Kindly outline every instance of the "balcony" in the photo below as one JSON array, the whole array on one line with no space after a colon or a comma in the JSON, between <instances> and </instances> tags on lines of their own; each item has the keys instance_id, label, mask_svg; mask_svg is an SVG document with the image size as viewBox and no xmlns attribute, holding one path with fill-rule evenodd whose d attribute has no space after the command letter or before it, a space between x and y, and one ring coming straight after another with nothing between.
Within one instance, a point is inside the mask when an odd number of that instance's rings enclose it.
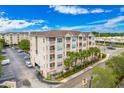
<instances>
[{"instance_id":1,"label":"balcony","mask_svg":"<svg viewBox=\"0 0 124 93\"><path fill-rule=\"evenodd\" d=\"M51 49L53 50L50 50L50 53L55 53L55 49Z\"/></svg>"},{"instance_id":2,"label":"balcony","mask_svg":"<svg viewBox=\"0 0 124 93\"><path fill-rule=\"evenodd\" d=\"M51 45L54 45L55 43L55 41L49 41L50 46Z\"/></svg>"},{"instance_id":3,"label":"balcony","mask_svg":"<svg viewBox=\"0 0 124 93\"><path fill-rule=\"evenodd\" d=\"M55 67L50 67L50 71L51 70L55 69Z\"/></svg>"},{"instance_id":4,"label":"balcony","mask_svg":"<svg viewBox=\"0 0 124 93\"><path fill-rule=\"evenodd\" d=\"M50 70L56 69L55 68L55 63L50 63Z\"/></svg>"},{"instance_id":5,"label":"balcony","mask_svg":"<svg viewBox=\"0 0 124 93\"><path fill-rule=\"evenodd\" d=\"M70 49L70 47L67 47L66 50L69 51Z\"/></svg>"},{"instance_id":6,"label":"balcony","mask_svg":"<svg viewBox=\"0 0 124 93\"><path fill-rule=\"evenodd\" d=\"M55 61L55 58L51 58L53 59L50 59L50 63L51 62Z\"/></svg>"},{"instance_id":7,"label":"balcony","mask_svg":"<svg viewBox=\"0 0 124 93\"><path fill-rule=\"evenodd\" d=\"M79 49L82 49L82 46L79 46Z\"/></svg>"},{"instance_id":8,"label":"balcony","mask_svg":"<svg viewBox=\"0 0 124 93\"><path fill-rule=\"evenodd\" d=\"M70 40L66 40L66 43L70 43Z\"/></svg>"}]
</instances>

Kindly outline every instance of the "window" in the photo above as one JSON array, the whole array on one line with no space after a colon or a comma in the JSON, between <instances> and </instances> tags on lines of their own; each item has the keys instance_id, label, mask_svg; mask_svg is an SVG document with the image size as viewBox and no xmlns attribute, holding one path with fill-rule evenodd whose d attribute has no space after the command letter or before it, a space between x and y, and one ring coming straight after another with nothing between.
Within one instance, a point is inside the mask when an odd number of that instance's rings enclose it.
<instances>
[{"instance_id":1,"label":"window","mask_svg":"<svg viewBox=\"0 0 124 93\"><path fill-rule=\"evenodd\" d=\"M43 38L43 43L45 43L45 38Z\"/></svg>"},{"instance_id":2,"label":"window","mask_svg":"<svg viewBox=\"0 0 124 93\"><path fill-rule=\"evenodd\" d=\"M72 44L72 48L76 48L76 44Z\"/></svg>"},{"instance_id":3,"label":"window","mask_svg":"<svg viewBox=\"0 0 124 93\"><path fill-rule=\"evenodd\" d=\"M55 50L55 46L50 46L50 50Z\"/></svg>"},{"instance_id":4,"label":"window","mask_svg":"<svg viewBox=\"0 0 124 93\"><path fill-rule=\"evenodd\" d=\"M62 38L57 38L57 42L62 42Z\"/></svg>"},{"instance_id":5,"label":"window","mask_svg":"<svg viewBox=\"0 0 124 93\"><path fill-rule=\"evenodd\" d=\"M62 46L58 46L57 49L57 51L61 51L62 50Z\"/></svg>"},{"instance_id":6,"label":"window","mask_svg":"<svg viewBox=\"0 0 124 93\"><path fill-rule=\"evenodd\" d=\"M56 38L54 37L49 37L49 41L52 42L50 41L55 41Z\"/></svg>"},{"instance_id":7,"label":"window","mask_svg":"<svg viewBox=\"0 0 124 93\"><path fill-rule=\"evenodd\" d=\"M84 40L86 40L86 37L84 37Z\"/></svg>"},{"instance_id":8,"label":"window","mask_svg":"<svg viewBox=\"0 0 124 93\"><path fill-rule=\"evenodd\" d=\"M67 41L71 39L70 37L66 37L66 39Z\"/></svg>"},{"instance_id":9,"label":"window","mask_svg":"<svg viewBox=\"0 0 124 93\"><path fill-rule=\"evenodd\" d=\"M89 46L90 45L93 43L89 42Z\"/></svg>"},{"instance_id":10,"label":"window","mask_svg":"<svg viewBox=\"0 0 124 93\"><path fill-rule=\"evenodd\" d=\"M58 57L56 58L61 59L62 58L62 54L60 54L56 56Z\"/></svg>"},{"instance_id":11,"label":"window","mask_svg":"<svg viewBox=\"0 0 124 93\"><path fill-rule=\"evenodd\" d=\"M66 44L66 48L70 48L70 44Z\"/></svg>"},{"instance_id":12,"label":"window","mask_svg":"<svg viewBox=\"0 0 124 93\"><path fill-rule=\"evenodd\" d=\"M82 37L79 37L79 40L82 40Z\"/></svg>"},{"instance_id":13,"label":"window","mask_svg":"<svg viewBox=\"0 0 124 93\"><path fill-rule=\"evenodd\" d=\"M91 36L89 36L89 39L91 39Z\"/></svg>"},{"instance_id":14,"label":"window","mask_svg":"<svg viewBox=\"0 0 124 93\"><path fill-rule=\"evenodd\" d=\"M84 42L83 47L86 47L86 43L85 44Z\"/></svg>"},{"instance_id":15,"label":"window","mask_svg":"<svg viewBox=\"0 0 124 93\"><path fill-rule=\"evenodd\" d=\"M50 63L50 67L53 68L51 67L55 67L55 63Z\"/></svg>"},{"instance_id":16,"label":"window","mask_svg":"<svg viewBox=\"0 0 124 93\"><path fill-rule=\"evenodd\" d=\"M55 58L55 54L51 54L50 57L50 61L53 61Z\"/></svg>"},{"instance_id":17,"label":"window","mask_svg":"<svg viewBox=\"0 0 124 93\"><path fill-rule=\"evenodd\" d=\"M79 43L79 46L82 46L82 43Z\"/></svg>"},{"instance_id":18,"label":"window","mask_svg":"<svg viewBox=\"0 0 124 93\"><path fill-rule=\"evenodd\" d=\"M57 65L58 67L62 66L62 63L58 63Z\"/></svg>"},{"instance_id":19,"label":"window","mask_svg":"<svg viewBox=\"0 0 124 93\"><path fill-rule=\"evenodd\" d=\"M72 41L76 41L76 37L72 37Z\"/></svg>"}]
</instances>

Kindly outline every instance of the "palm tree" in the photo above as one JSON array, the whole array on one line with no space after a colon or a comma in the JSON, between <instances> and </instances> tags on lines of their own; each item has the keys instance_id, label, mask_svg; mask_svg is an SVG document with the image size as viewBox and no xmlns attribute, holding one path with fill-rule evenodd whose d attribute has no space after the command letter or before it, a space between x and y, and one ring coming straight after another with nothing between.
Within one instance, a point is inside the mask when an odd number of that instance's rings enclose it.
<instances>
[{"instance_id":1,"label":"palm tree","mask_svg":"<svg viewBox=\"0 0 124 93\"><path fill-rule=\"evenodd\" d=\"M94 52L95 56L100 55L101 52L99 48L95 47L94 48Z\"/></svg>"},{"instance_id":2,"label":"palm tree","mask_svg":"<svg viewBox=\"0 0 124 93\"><path fill-rule=\"evenodd\" d=\"M72 60L70 58L67 58L64 60L64 64L68 69L69 67L69 71L72 65Z\"/></svg>"},{"instance_id":3,"label":"palm tree","mask_svg":"<svg viewBox=\"0 0 124 93\"><path fill-rule=\"evenodd\" d=\"M82 66L82 64L85 60L86 56L85 52L86 54L86 50L82 50L84 51L80 51L78 57L80 59L81 63Z\"/></svg>"},{"instance_id":4,"label":"palm tree","mask_svg":"<svg viewBox=\"0 0 124 93\"><path fill-rule=\"evenodd\" d=\"M91 60L95 59L94 58L94 47L90 47L89 49L91 57L92 57Z\"/></svg>"},{"instance_id":5,"label":"palm tree","mask_svg":"<svg viewBox=\"0 0 124 93\"><path fill-rule=\"evenodd\" d=\"M79 53L78 52L74 52L73 54L74 60L74 66L78 65L77 64L77 60L79 59Z\"/></svg>"},{"instance_id":6,"label":"palm tree","mask_svg":"<svg viewBox=\"0 0 124 93\"><path fill-rule=\"evenodd\" d=\"M79 55L78 52L68 52L68 57L73 61L71 62L75 62L73 63L75 67L77 63L78 55Z\"/></svg>"}]
</instances>

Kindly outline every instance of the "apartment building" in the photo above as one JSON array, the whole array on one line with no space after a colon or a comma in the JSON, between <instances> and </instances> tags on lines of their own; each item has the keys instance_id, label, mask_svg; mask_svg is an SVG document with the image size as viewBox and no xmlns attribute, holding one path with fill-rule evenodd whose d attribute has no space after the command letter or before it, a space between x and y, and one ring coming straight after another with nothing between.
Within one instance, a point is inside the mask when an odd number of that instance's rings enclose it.
<instances>
[{"instance_id":1,"label":"apartment building","mask_svg":"<svg viewBox=\"0 0 124 93\"><path fill-rule=\"evenodd\" d=\"M29 41L30 37L30 33L28 32L6 32L8 33L1 34L1 38L4 39L5 39L6 44L9 45L16 45L23 39L28 39Z\"/></svg>"},{"instance_id":2,"label":"apartment building","mask_svg":"<svg viewBox=\"0 0 124 93\"><path fill-rule=\"evenodd\" d=\"M31 32L31 36L30 40L31 44L30 49L31 61L33 66L37 68L36 69L40 71L41 74L45 77L49 77L53 75L58 74L64 69L64 59L65 59L68 52L71 51L78 51L82 50L87 49L90 47L94 47L95 45L95 38L93 34L92 33L84 32L75 31L63 30L52 30L54 31L38 32Z\"/></svg>"}]
</instances>

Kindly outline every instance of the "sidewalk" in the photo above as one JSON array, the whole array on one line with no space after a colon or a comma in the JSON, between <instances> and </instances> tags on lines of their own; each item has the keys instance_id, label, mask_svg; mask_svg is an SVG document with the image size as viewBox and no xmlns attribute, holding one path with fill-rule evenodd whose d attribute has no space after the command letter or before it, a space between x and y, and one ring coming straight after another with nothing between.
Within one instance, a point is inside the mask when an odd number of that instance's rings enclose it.
<instances>
[{"instance_id":1,"label":"sidewalk","mask_svg":"<svg viewBox=\"0 0 124 93\"><path fill-rule=\"evenodd\" d=\"M102 63L108 60L109 56L109 54L107 54L105 59L102 60L94 64L93 65L86 68L81 71L74 74L62 80L61 82L64 83L82 74L88 71ZM55 86L57 87L61 85L60 83L59 85Z\"/></svg>"}]
</instances>

